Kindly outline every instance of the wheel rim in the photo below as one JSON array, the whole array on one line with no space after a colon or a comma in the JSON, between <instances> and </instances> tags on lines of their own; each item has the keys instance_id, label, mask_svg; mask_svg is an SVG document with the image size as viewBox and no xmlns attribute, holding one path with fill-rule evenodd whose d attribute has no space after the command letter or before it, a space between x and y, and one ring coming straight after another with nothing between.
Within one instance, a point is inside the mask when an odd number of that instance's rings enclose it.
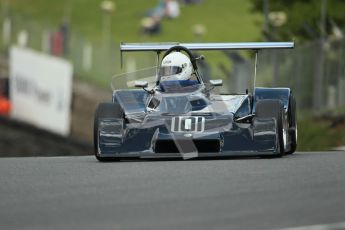
<instances>
[{"instance_id":1,"label":"wheel rim","mask_svg":"<svg viewBox=\"0 0 345 230\"><path fill-rule=\"evenodd\" d=\"M297 144L298 133L297 124L297 123L296 121L295 128L295 140Z\"/></svg>"},{"instance_id":2,"label":"wheel rim","mask_svg":"<svg viewBox=\"0 0 345 230\"><path fill-rule=\"evenodd\" d=\"M285 117L283 113L283 119L282 117L283 121L283 141L284 151L286 150L287 146L287 139L288 135L287 130L287 119L286 121Z\"/></svg>"}]
</instances>

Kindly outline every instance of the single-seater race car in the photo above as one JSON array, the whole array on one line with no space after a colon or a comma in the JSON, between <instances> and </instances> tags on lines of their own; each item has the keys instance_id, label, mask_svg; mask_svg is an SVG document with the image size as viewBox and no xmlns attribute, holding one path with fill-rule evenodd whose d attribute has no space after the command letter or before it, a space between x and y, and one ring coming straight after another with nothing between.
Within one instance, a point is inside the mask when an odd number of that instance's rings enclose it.
<instances>
[{"instance_id":1,"label":"single-seater race car","mask_svg":"<svg viewBox=\"0 0 345 230\"><path fill-rule=\"evenodd\" d=\"M117 89L116 85L125 80L120 76L113 77L113 94L111 103L100 103L95 113L94 126L94 149L96 158L100 161L142 158L175 158L188 159L192 158L238 156L281 157L285 154L291 154L296 150L297 142L296 104L290 88L269 88L255 87L256 71L258 52L263 49L286 49L295 47L293 42L263 42L259 43L187 43L181 44L125 43L121 43L121 58L123 52L138 51L153 51L157 53L157 63L153 84L149 84L148 79L153 76L147 76L139 82L135 78L139 73L135 71L127 85L133 88L123 89ZM211 80L205 84L198 70L197 62L200 57L194 57L192 50L239 50L237 49L251 50L255 51L255 64L254 87L251 93L222 95L214 93L214 88L223 86L222 80ZM161 52L165 52L161 61L159 57Z\"/></svg>"}]
</instances>

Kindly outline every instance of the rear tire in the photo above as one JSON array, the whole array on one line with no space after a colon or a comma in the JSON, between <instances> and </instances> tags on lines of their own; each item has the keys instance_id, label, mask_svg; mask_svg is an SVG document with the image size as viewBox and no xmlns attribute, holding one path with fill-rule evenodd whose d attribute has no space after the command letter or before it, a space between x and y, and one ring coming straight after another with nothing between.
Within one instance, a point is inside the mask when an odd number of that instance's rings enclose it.
<instances>
[{"instance_id":1,"label":"rear tire","mask_svg":"<svg viewBox=\"0 0 345 230\"><path fill-rule=\"evenodd\" d=\"M290 141L291 139L290 150L285 154L291 154L295 152L297 148L297 120L296 105L296 101L292 94L290 97L289 106L289 113L288 111L289 117L289 128L293 128L294 129L289 131Z\"/></svg>"},{"instance_id":2,"label":"rear tire","mask_svg":"<svg viewBox=\"0 0 345 230\"><path fill-rule=\"evenodd\" d=\"M113 161L117 159L115 158L103 157L98 154L98 145L99 147L98 138L98 128L100 119L109 118L123 118L124 114L122 109L120 105L116 103L100 103L97 108L95 113L94 122L94 152L95 156L99 161L103 162L108 161Z\"/></svg>"},{"instance_id":3,"label":"rear tire","mask_svg":"<svg viewBox=\"0 0 345 230\"><path fill-rule=\"evenodd\" d=\"M282 102L279 100L269 99L265 99L257 102L255 111L256 117L263 118L275 118L277 122L277 129L276 131L278 139L277 142L277 155L274 156L277 157L282 157L284 154L284 145L283 130L284 108Z\"/></svg>"}]
</instances>

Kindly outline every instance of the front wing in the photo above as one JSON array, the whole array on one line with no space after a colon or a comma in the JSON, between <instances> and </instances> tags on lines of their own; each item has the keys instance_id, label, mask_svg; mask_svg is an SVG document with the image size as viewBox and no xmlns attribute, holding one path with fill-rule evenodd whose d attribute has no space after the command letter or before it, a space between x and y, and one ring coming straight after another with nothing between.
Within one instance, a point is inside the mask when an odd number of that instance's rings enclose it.
<instances>
[{"instance_id":1,"label":"front wing","mask_svg":"<svg viewBox=\"0 0 345 230\"><path fill-rule=\"evenodd\" d=\"M253 118L250 123L241 123L233 122L232 117L219 117L211 119L206 118L202 124L202 120L197 118L190 119L187 117L183 117L177 121L170 117L166 118L162 117L152 117L142 123L129 124L125 125L121 123L123 119L109 119L101 120L98 127L98 137L97 155L106 158L181 158L185 159L199 157L249 156L270 155L278 154L277 149L277 131L275 118ZM228 125L223 125L225 120ZM222 125L217 127L217 123ZM117 133L113 130L119 130Z\"/></svg>"}]
</instances>

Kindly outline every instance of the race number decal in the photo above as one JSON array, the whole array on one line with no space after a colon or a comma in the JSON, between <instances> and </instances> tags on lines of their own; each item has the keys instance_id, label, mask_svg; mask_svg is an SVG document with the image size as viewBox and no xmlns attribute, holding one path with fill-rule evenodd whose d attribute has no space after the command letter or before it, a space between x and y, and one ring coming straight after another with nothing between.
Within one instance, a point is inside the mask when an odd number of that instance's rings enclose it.
<instances>
[{"instance_id":1,"label":"race number decal","mask_svg":"<svg viewBox=\"0 0 345 230\"><path fill-rule=\"evenodd\" d=\"M203 117L193 116L187 117L189 116L180 116L178 117L174 117L172 118L171 127L171 131L174 132L204 132L205 126L205 118Z\"/></svg>"}]
</instances>

